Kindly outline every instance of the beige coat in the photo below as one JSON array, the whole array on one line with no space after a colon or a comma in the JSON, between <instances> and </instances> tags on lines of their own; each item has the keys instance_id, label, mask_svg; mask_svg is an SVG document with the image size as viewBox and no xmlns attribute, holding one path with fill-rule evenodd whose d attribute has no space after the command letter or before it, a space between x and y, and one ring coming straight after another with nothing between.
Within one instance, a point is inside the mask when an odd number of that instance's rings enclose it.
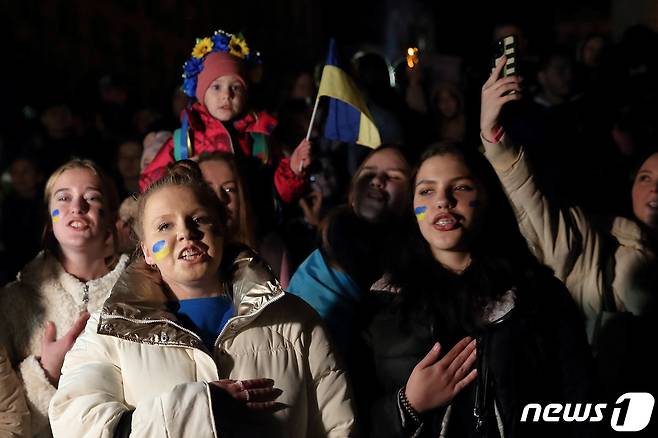
<instances>
[{"instance_id":1,"label":"beige coat","mask_svg":"<svg viewBox=\"0 0 658 438\"><path fill-rule=\"evenodd\" d=\"M522 148L510 144L504 135L499 144L492 144L483 139L486 155L493 166L514 208L521 231L533 252L540 262L552 268L559 279L563 281L588 320L593 320L601 309L604 271L606 264L606 238L596 230L580 208L557 208L538 188ZM658 282L656 266L656 256L645 243L645 236L637 223L628 219L616 217L609 232L619 244L609 254L615 257L615 268L612 286L617 308L641 315L654 308L658 297Z\"/></svg>"},{"instance_id":2,"label":"beige coat","mask_svg":"<svg viewBox=\"0 0 658 438\"><path fill-rule=\"evenodd\" d=\"M112 436L122 415L133 409L130 437L217 437L208 383L222 378L243 379L270 377L283 392L277 400L279 408L274 415L254 414L252 419L216 424L223 436L233 436L224 432L230 429L239 437L259 436L301 438L306 437L348 437L354 427L353 407L345 373L336 359L319 317L301 300L284 292L267 267L249 252L243 252L234 260L225 290L231 291L237 316L231 318L217 339L214 351L210 353L196 334L182 327L166 305L166 297L160 282L129 266L100 314L93 315L84 332L66 358L59 387L50 407L51 421L55 437Z\"/></svg>"},{"instance_id":3,"label":"beige coat","mask_svg":"<svg viewBox=\"0 0 658 438\"><path fill-rule=\"evenodd\" d=\"M99 310L126 264L128 257L123 256L112 271L101 278L84 283L66 272L56 258L46 252L40 252L19 274L17 280L0 289L0 344L6 348L11 364L20 376L30 412L30 419L32 436L43 437L51 436L47 415L49 402L55 391L45 374L38 359L40 355L45 322L50 320L55 323L58 338L66 334L80 313L86 310L91 312ZM0 386L0 401L17 390L18 381L14 383Z\"/></svg>"},{"instance_id":4,"label":"beige coat","mask_svg":"<svg viewBox=\"0 0 658 438\"><path fill-rule=\"evenodd\" d=\"M8 359L5 349L0 345L0 389L0 430L0 437L22 437L30 435L29 424L29 413L24 396L24 392L21 387L19 380Z\"/></svg>"}]
</instances>

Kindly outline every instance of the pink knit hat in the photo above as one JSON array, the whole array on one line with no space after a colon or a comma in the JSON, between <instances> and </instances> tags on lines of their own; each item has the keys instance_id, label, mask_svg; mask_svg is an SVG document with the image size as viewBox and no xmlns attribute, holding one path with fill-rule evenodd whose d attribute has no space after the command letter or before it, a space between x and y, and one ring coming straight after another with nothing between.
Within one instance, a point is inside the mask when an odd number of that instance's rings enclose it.
<instances>
[{"instance_id":1,"label":"pink knit hat","mask_svg":"<svg viewBox=\"0 0 658 438\"><path fill-rule=\"evenodd\" d=\"M229 75L234 75L246 88L247 86L245 79L245 67L242 59L225 52L217 51L207 55L203 62L203 70L198 74L196 90L195 94L198 101L203 103L206 92L212 82L219 77Z\"/></svg>"}]
</instances>

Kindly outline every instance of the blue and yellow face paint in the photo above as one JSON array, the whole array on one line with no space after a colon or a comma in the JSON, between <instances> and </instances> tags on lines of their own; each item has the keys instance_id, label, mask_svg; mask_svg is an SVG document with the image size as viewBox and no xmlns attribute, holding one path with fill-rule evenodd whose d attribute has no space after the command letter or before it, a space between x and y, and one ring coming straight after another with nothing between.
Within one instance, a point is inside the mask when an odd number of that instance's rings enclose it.
<instances>
[{"instance_id":1,"label":"blue and yellow face paint","mask_svg":"<svg viewBox=\"0 0 658 438\"><path fill-rule=\"evenodd\" d=\"M60 219L60 211L57 209L56 209L51 212L52 221L55 223L59 221Z\"/></svg>"},{"instance_id":2,"label":"blue and yellow face paint","mask_svg":"<svg viewBox=\"0 0 658 438\"><path fill-rule=\"evenodd\" d=\"M419 206L414 209L415 214L417 218L417 220L424 220L426 215L427 207L423 205L424 206Z\"/></svg>"},{"instance_id":3,"label":"blue and yellow face paint","mask_svg":"<svg viewBox=\"0 0 658 438\"><path fill-rule=\"evenodd\" d=\"M170 251L164 240L161 240L157 242L152 246L152 251L155 259L156 261L160 261L161 260L168 255L169 255Z\"/></svg>"}]
</instances>

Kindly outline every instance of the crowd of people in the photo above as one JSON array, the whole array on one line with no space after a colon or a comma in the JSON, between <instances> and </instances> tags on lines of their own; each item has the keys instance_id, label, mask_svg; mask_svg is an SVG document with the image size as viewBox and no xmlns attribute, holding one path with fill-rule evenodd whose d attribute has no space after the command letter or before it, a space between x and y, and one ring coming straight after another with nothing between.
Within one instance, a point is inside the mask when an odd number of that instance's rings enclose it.
<instances>
[{"instance_id":1,"label":"crowd of people","mask_svg":"<svg viewBox=\"0 0 658 438\"><path fill-rule=\"evenodd\" d=\"M219 31L197 41L183 67L183 85L171 98L176 117L147 109L131 112L124 83L108 77L99 82L102 104L93 116L77 114L62 96L44 102L39 116L24 123L25 141L7 155L9 183L1 207L0 322L0 436L79 436L476 437L606 436L610 424L590 422L521 422L526 404L613 402L626 391L656 393L655 362L644 339L654 329L658 283L658 136L654 135L658 104L657 35L646 28L630 28L618 44L601 34L587 36L576 50L554 46L534 51L520 27L507 23L496 26L494 40L513 33L519 42L520 75L503 76L504 57L482 68L464 68L459 78L432 77L422 65L392 69L376 52L355 55L350 70L370 109L384 144L377 149L323 139L321 122L309 128L319 74L301 69L293 76L281 102L267 103L259 98L259 53L240 35Z\"/></svg>"}]
</instances>

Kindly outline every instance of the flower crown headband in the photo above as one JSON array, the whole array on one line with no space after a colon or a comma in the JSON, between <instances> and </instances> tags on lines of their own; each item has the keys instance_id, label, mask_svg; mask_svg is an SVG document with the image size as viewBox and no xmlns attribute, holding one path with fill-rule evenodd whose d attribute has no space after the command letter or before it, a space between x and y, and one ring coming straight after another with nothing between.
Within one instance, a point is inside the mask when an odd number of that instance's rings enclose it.
<instances>
[{"instance_id":1,"label":"flower crown headband","mask_svg":"<svg viewBox=\"0 0 658 438\"><path fill-rule=\"evenodd\" d=\"M204 69L204 61L207 55L216 52L224 52L241 59L247 62L256 63L260 62L261 56L259 52L251 52L242 34L235 35L218 29L212 36L196 40L196 44L192 51L191 58L188 59L183 66L184 72L182 76L184 80L181 90L189 97L195 97L198 74Z\"/></svg>"}]
</instances>

